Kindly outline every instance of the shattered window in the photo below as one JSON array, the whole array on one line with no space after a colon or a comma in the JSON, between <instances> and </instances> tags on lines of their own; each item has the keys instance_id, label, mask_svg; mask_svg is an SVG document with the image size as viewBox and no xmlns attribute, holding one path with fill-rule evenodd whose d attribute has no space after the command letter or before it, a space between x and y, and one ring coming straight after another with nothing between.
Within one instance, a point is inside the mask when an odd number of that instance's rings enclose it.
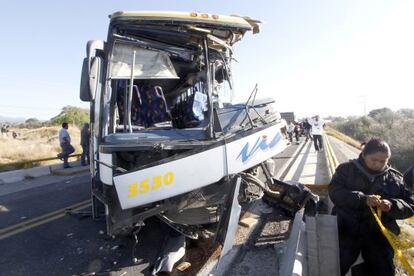
<instances>
[{"instance_id":1,"label":"shattered window","mask_svg":"<svg viewBox=\"0 0 414 276\"><path fill-rule=\"evenodd\" d=\"M110 77L114 79L131 79L132 63L135 60L133 74L133 79L167 79L178 78L176 72L168 55L163 52L145 49L129 44L119 42L115 42L112 54L110 66L111 68L111 73ZM134 51L135 53L135 59L134 57Z\"/></svg>"}]
</instances>

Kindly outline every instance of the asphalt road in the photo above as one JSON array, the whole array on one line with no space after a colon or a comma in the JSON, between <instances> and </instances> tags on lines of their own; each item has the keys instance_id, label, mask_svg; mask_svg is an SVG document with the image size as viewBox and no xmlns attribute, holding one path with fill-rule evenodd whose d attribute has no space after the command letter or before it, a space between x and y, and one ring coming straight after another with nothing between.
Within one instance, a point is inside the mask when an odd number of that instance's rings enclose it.
<instances>
[{"instance_id":1,"label":"asphalt road","mask_svg":"<svg viewBox=\"0 0 414 276\"><path fill-rule=\"evenodd\" d=\"M104 220L93 221L90 216L78 215L66 215L61 218L36 226L17 234L0 240L0 275L136 275L150 275L151 266L158 254L160 247L155 245L162 244L166 226L155 219L146 221L147 225L142 231L138 245L134 249L134 243L131 237L112 238L105 235L106 229ZM0 228L5 228L66 207L90 198L89 175L85 174L74 176L48 176L0 187ZM275 158L276 168L280 169L289 159L298 146L293 144ZM133 256L137 262L133 263Z\"/></svg>"},{"instance_id":2,"label":"asphalt road","mask_svg":"<svg viewBox=\"0 0 414 276\"><path fill-rule=\"evenodd\" d=\"M9 211L1 213L0 228L3 228L44 214L50 212L69 206L78 202L86 200L90 198L90 192L89 175L80 175L82 176L58 177L51 176L40 179L32 180L33 184L29 181L25 181L25 189L20 190L15 192L11 191L10 193L0 196L0 204L6 207ZM37 183L47 178L53 179L52 183L42 186L34 185Z\"/></svg>"},{"instance_id":3,"label":"asphalt road","mask_svg":"<svg viewBox=\"0 0 414 276\"><path fill-rule=\"evenodd\" d=\"M94 221L88 215L88 209L84 209L82 214L65 215L61 218L30 228L23 232L0 240L0 275L87 275L95 272L95 275L129 275L150 274L150 264L157 255L159 248L151 245L162 243L163 231L167 229L156 220L147 221L148 226L142 232L142 238L137 247L133 248L134 242L131 237L121 237L115 238L109 237L105 234L106 226L104 220ZM1 187L0 205L2 206L0 225L2 229L18 223L23 223L39 216L61 209L90 198L89 174L75 176L50 176L32 180L26 180L13 186ZM133 249L138 262L133 264Z\"/></svg>"},{"instance_id":4,"label":"asphalt road","mask_svg":"<svg viewBox=\"0 0 414 276\"><path fill-rule=\"evenodd\" d=\"M360 152L360 150L341 141L332 136L328 136L329 141L331 144L335 155L339 163L343 163L348 161L351 159L357 158Z\"/></svg>"}]
</instances>

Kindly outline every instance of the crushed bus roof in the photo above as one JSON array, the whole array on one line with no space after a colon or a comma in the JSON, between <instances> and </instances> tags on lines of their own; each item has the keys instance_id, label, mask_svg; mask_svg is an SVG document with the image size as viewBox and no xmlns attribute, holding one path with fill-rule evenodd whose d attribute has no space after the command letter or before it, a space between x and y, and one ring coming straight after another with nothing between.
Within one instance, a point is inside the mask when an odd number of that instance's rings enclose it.
<instances>
[{"instance_id":1,"label":"crushed bus roof","mask_svg":"<svg viewBox=\"0 0 414 276\"><path fill-rule=\"evenodd\" d=\"M210 14L206 13L188 12L173 12L151 11L119 11L110 15L111 21L119 19L135 19L153 21L176 21L189 22L210 24L214 24L226 26L233 27L245 30L252 30L252 26L245 18L238 16L230 16Z\"/></svg>"}]
</instances>

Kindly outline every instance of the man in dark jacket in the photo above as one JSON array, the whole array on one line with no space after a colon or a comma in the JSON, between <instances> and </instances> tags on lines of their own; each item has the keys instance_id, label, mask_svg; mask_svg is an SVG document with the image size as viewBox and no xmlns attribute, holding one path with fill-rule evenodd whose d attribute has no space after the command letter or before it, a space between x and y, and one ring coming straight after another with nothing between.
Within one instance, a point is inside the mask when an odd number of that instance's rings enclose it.
<instances>
[{"instance_id":1,"label":"man in dark jacket","mask_svg":"<svg viewBox=\"0 0 414 276\"><path fill-rule=\"evenodd\" d=\"M310 138L312 142L313 140L313 139L311 135L311 127L312 127L310 123L309 124L308 119L305 119L304 123L303 121L303 126L306 139L306 143L309 139Z\"/></svg>"},{"instance_id":2,"label":"man in dark jacket","mask_svg":"<svg viewBox=\"0 0 414 276\"><path fill-rule=\"evenodd\" d=\"M373 206L382 210L382 224L397 236L400 231L395 219L404 219L414 215L414 197L405 187L401 174L387 164L391 154L388 144L379 138L372 138L365 146L359 158L340 165L336 170L329 187L329 195L334 205L333 213L337 215L339 236L341 274L345 275L361 253L364 260L364 275L395 275L395 268L393 262L393 250L381 232L369 208Z\"/></svg>"},{"instance_id":3,"label":"man in dark jacket","mask_svg":"<svg viewBox=\"0 0 414 276\"><path fill-rule=\"evenodd\" d=\"M89 156L89 151L90 135L89 124L87 123L85 123L82 128L81 131L81 141L80 143L82 147L81 164L83 166L85 166L90 163Z\"/></svg>"}]
</instances>

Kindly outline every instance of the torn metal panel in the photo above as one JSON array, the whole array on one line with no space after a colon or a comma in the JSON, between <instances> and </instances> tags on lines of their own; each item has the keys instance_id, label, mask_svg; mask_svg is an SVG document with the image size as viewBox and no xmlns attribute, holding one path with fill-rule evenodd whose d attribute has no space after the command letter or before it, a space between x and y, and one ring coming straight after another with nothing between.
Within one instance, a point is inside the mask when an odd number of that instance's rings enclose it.
<instances>
[{"instance_id":1,"label":"torn metal panel","mask_svg":"<svg viewBox=\"0 0 414 276\"><path fill-rule=\"evenodd\" d=\"M121 206L124 209L142 205L177 195L197 189L216 182L227 175L241 172L265 161L284 149L286 145L283 142L278 124L273 126L259 131L252 131L253 133L230 142L225 146L221 143L217 141L217 146L206 150L196 154L186 155L179 159L138 171L125 173L114 177L114 181Z\"/></svg>"},{"instance_id":2,"label":"torn metal panel","mask_svg":"<svg viewBox=\"0 0 414 276\"><path fill-rule=\"evenodd\" d=\"M168 236L165 241L160 256L157 260L152 271L152 275L156 275L161 272L172 272L174 266L185 254L185 248L186 244L184 235L178 235L176 236Z\"/></svg>"}]
</instances>

